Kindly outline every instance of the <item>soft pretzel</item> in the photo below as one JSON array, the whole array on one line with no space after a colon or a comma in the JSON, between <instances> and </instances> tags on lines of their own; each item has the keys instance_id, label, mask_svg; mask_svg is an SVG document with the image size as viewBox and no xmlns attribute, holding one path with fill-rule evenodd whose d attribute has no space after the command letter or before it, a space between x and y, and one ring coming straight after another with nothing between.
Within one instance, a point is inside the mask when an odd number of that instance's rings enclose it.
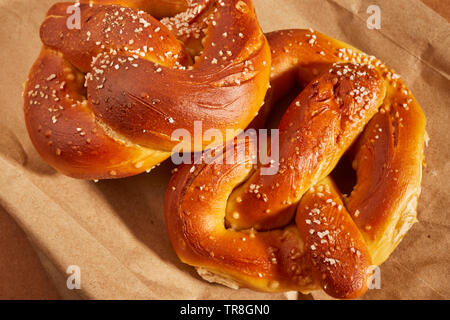
<instances>
[{"instance_id":1,"label":"soft pretzel","mask_svg":"<svg viewBox=\"0 0 450 320\"><path fill-rule=\"evenodd\" d=\"M356 298L366 291L372 265L379 265L386 260L416 220L416 207L420 189L425 133L425 118L419 105L401 79L377 59L341 42L311 30L287 30L269 33L267 37L272 50L271 88L267 95L266 104L269 108L296 85L306 88L291 102L279 125L280 153L278 174L272 175L260 175L261 166L252 167L250 159L256 156L252 139L237 137L233 148L244 145L248 147L245 158L232 165L219 161L178 167L169 184L165 197L165 216L171 242L181 260L196 267L205 279L235 287L242 286L265 291L280 291L297 290L305 293L321 288L331 296L342 298ZM342 195L329 175L345 152L350 157L358 180L349 196ZM215 153L217 159L225 158L231 147Z\"/></svg>"},{"instance_id":2,"label":"soft pretzel","mask_svg":"<svg viewBox=\"0 0 450 320\"><path fill-rule=\"evenodd\" d=\"M79 3L57 3L50 9L41 27L42 51L30 72L25 91L25 118L30 137L37 150L48 163L61 172L72 177L90 179L119 178L147 171L171 155L173 147L181 143L183 150L199 151L211 143L206 141L198 146L191 141L173 139L171 135L176 128L183 128L192 133L195 120L201 120L205 131L212 127L225 133L226 129L244 129L256 115L263 101L269 83L270 65L270 53L267 41L260 29L250 0L200 0L178 1L134 0L99 0ZM81 13L80 29L68 27L68 18L73 6L78 7ZM166 17L160 21L151 16L153 12L157 18Z\"/></svg>"}]
</instances>

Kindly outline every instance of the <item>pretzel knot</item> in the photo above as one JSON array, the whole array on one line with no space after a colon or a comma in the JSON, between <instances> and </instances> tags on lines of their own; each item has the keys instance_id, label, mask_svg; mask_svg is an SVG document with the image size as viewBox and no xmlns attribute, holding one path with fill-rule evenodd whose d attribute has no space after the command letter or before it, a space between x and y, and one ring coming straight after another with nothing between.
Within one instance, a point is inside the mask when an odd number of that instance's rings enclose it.
<instances>
[{"instance_id":1,"label":"pretzel knot","mask_svg":"<svg viewBox=\"0 0 450 320\"><path fill-rule=\"evenodd\" d=\"M25 91L25 119L32 142L43 158L56 169L69 176L88 179L119 178L147 171L171 155L173 147L181 143L184 149L199 151L208 145L207 140L199 148L190 141L180 141L170 136L176 128L183 128L193 132L194 120L202 120L204 130L244 129L256 115L263 101L269 83L270 65L270 53L267 41L260 29L250 0L218 0L162 1L150 0L106 1L98 0L87 3L58 3L50 9L41 27L42 51L30 72ZM80 16L77 27L76 18L77 10Z\"/></svg>"},{"instance_id":2,"label":"pretzel knot","mask_svg":"<svg viewBox=\"0 0 450 320\"><path fill-rule=\"evenodd\" d=\"M215 155L217 159L226 158L228 152L247 145L246 157L233 164L227 164L223 161L180 166L170 181L165 198L165 215L171 242L181 260L196 267L205 279L234 287L243 286L265 291L283 291L294 290L309 292L321 287L330 295L340 298L355 298L367 290L371 266L384 262L416 220L416 207L420 189L425 133L425 119L420 107L400 78L377 59L334 39L310 30L288 30L267 34L272 51L271 88L267 95L266 105L271 106L297 84L304 88L288 107L279 124L279 171L273 175L260 175L261 165L253 166L250 160L255 156L254 140L238 137L234 143L234 148L225 148ZM356 183L349 195L342 195L330 174L343 157L349 157L356 174Z\"/></svg>"}]
</instances>

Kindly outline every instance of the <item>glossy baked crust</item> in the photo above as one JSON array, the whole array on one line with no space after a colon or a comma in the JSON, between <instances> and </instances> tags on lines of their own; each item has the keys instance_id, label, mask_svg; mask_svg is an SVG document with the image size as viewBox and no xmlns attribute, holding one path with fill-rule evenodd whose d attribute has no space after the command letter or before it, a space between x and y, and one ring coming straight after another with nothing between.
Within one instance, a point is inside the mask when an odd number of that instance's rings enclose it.
<instances>
[{"instance_id":1,"label":"glossy baked crust","mask_svg":"<svg viewBox=\"0 0 450 320\"><path fill-rule=\"evenodd\" d=\"M208 280L235 286L242 286L265 291L280 291L295 290L306 292L321 288L332 296L340 298L356 298L366 291L372 265L379 265L386 260L415 221L417 200L420 192L425 133L425 118L420 107L400 77L378 60L346 44L311 30L284 30L267 34L272 53L271 88L265 101L268 109L280 98L296 86L305 88L292 102L280 122L280 168L276 176L259 175L261 167L254 167L250 160L255 154L254 148L249 148L246 159L234 164L215 163L180 166L171 179L165 196L165 216L172 244L181 260L200 269L200 273ZM329 175L345 152L350 157L357 177L356 185L348 196L342 195ZM226 153L241 145L251 146L255 141L239 138L233 146L216 151L217 159L226 158Z\"/></svg>"},{"instance_id":2,"label":"glossy baked crust","mask_svg":"<svg viewBox=\"0 0 450 320\"><path fill-rule=\"evenodd\" d=\"M263 101L268 86L270 70L270 53L266 38L261 31L250 0L213 1L207 0L175 1L99 1L78 4L81 14L80 29L68 27L69 12L74 3L57 3L50 9L41 27L42 51L30 72L25 89L25 120L31 140L39 153L49 164L64 174L77 178L92 179L119 178L147 171L171 155L173 147L181 142L185 149L200 150L212 142L206 141L198 146L193 143L194 121L202 121L204 131L213 128L221 131L225 137L225 129L244 129L256 115ZM193 139L186 141L171 137L173 132L181 127L191 133ZM161 20L154 19L151 13L160 18L169 15Z\"/></svg>"}]
</instances>

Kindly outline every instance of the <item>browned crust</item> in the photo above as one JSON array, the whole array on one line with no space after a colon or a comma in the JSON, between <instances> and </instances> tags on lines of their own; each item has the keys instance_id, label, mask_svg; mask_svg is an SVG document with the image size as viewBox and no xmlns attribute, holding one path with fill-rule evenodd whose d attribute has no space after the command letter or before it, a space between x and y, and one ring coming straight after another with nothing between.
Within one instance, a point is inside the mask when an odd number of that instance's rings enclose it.
<instances>
[{"instance_id":1,"label":"browned crust","mask_svg":"<svg viewBox=\"0 0 450 320\"><path fill-rule=\"evenodd\" d=\"M67 28L67 7L72 3L58 3L51 8L41 27L41 36L44 46L40 56L31 70L25 91L25 117L30 136L39 153L56 169L72 177L93 179L116 178L133 175L148 170L171 155L172 147L181 141L171 140L171 134L180 127L191 132L192 141L184 141L184 146L203 149L212 142L207 140L199 147L194 145L193 122L201 119L204 132L210 128L219 129L226 138L225 129L244 129L257 113L264 98L270 73L270 54L268 44L258 25L251 1L227 1L223 7L215 1L192 0L185 12L175 16L163 24L148 14L135 9L152 9L155 3L151 1L145 6L143 1L104 1L80 5L82 19L81 30ZM198 35L204 36L203 52L190 67L190 58L177 35L185 40ZM192 23L201 30L175 30L183 25L180 21ZM186 2L167 9L175 14L180 7L185 8ZM98 5L115 2L122 5ZM94 129L95 136L87 134Z\"/></svg>"},{"instance_id":2,"label":"browned crust","mask_svg":"<svg viewBox=\"0 0 450 320\"><path fill-rule=\"evenodd\" d=\"M192 165L181 165L173 175L165 196L165 218L171 241L179 257L186 263L204 268L238 283L243 286L248 286L254 289L268 291L283 291L300 289L306 292L318 287L311 275L310 269L298 231L293 225L267 232L258 232L252 229L238 231L231 228L225 228L224 219L227 200L234 187L246 178L252 167L250 163L253 148L248 147L246 160L236 164ZM217 152L216 158L222 158L225 164L226 153ZM240 138L235 145L231 144L231 148L247 143Z\"/></svg>"},{"instance_id":3,"label":"browned crust","mask_svg":"<svg viewBox=\"0 0 450 320\"><path fill-rule=\"evenodd\" d=\"M413 96L399 77L374 57L369 56L350 46L311 30L285 30L267 34L272 51L271 89L266 102L272 104L297 84L303 86L313 80L290 106L279 128L289 128L289 124L304 136L302 144L286 148L285 159L304 159L294 165L292 178L278 181L278 186L272 182L278 177L262 178L241 163L230 168L213 165L201 165L201 169L181 165L170 181L165 200L165 212L170 238L177 253L184 262L205 269L242 286L268 291L281 290L309 291L320 285L330 295L341 298L355 298L367 290L368 269L371 264L379 265L389 256L415 220L415 207L420 190L425 130L425 117ZM370 70L366 72L373 79L365 83L374 97L369 104L367 116L353 128L347 128L344 116L328 105L336 105L337 95L333 94L331 101L315 98L321 92L330 92L327 86L334 81L332 73L323 74L335 63L357 63ZM342 196L327 175L341 156L356 141L350 152L358 178L357 184L349 197ZM326 138L331 129L332 141L343 141L333 134L333 121L343 125L338 128L348 140L341 144L337 143L326 150L336 155L319 154L316 165L311 166L307 156L308 142ZM288 245L292 245L293 257L300 259L288 266L270 263L268 252L289 252ZM257 202L248 195L249 180L255 187L257 179L265 179L257 189L266 190L267 201ZM321 102L326 101L327 106L336 117L305 116L319 107ZM322 122L309 135L297 130L314 118ZM282 245L268 235L276 235L281 239L284 232L295 240ZM352 116L358 112L358 102L345 100ZM294 270L302 281L289 280L288 269ZM292 212L287 209L296 208L296 226L292 225ZM251 233L254 240L249 242L238 238ZM294 112L297 100L304 110ZM278 206L284 200L291 200L290 206ZM281 139L282 149L284 144L290 145L288 139ZM226 229L223 222L223 216L230 227ZM304 148L296 154L295 146ZM287 192L272 191L278 187ZM340 99L348 99L348 94L343 94ZM352 87L350 80L344 87ZM273 211L261 211L270 207ZM314 82L319 89L314 91ZM312 225L314 219L320 222Z\"/></svg>"},{"instance_id":4,"label":"browned crust","mask_svg":"<svg viewBox=\"0 0 450 320\"><path fill-rule=\"evenodd\" d=\"M377 114L369 124L352 152L353 158L353 165L356 171L358 180L354 189L346 200L346 205L353 214L353 218L361 230L371 251L376 266L384 262L406 234L409 229L416 220L416 208L421 189L422 169L424 158L425 118L421 109L416 100L409 94L393 94L390 100L384 102L383 111ZM399 87L393 89L399 91L408 89Z\"/></svg>"},{"instance_id":5,"label":"browned crust","mask_svg":"<svg viewBox=\"0 0 450 320\"><path fill-rule=\"evenodd\" d=\"M126 7L142 10L147 12L154 17L159 19L166 17L171 17L187 10L189 6L189 0L94 0L96 1L88 0L82 0L78 2L85 3L94 3L104 5L120 5Z\"/></svg>"},{"instance_id":6,"label":"browned crust","mask_svg":"<svg viewBox=\"0 0 450 320\"><path fill-rule=\"evenodd\" d=\"M234 228L247 228L251 226L264 230L284 225L292 219L296 205L307 189L328 175L351 144L362 131L367 123L377 111L385 94L384 84L377 72L364 65L346 64L339 64L311 82L291 104L281 120L279 127L280 150L279 171L274 175L261 175L259 169L243 184L233 191L227 206L227 219ZM232 217L237 211L241 216L238 221ZM259 192L252 192L252 186L256 186ZM245 209L251 206L251 212ZM360 90L364 90L364 96ZM361 93L350 95L355 92Z\"/></svg>"},{"instance_id":7,"label":"browned crust","mask_svg":"<svg viewBox=\"0 0 450 320\"><path fill-rule=\"evenodd\" d=\"M48 49L44 49L30 73L25 94L25 120L30 137L36 149L47 162L64 174L78 178L96 179L127 176L139 173L143 170L151 168L159 162L169 157L171 153L164 153L141 147L109 134L97 120L82 95L82 83L78 82L77 71L58 53ZM41 79L48 79L50 75L55 75L54 79L47 81Z\"/></svg>"},{"instance_id":8,"label":"browned crust","mask_svg":"<svg viewBox=\"0 0 450 320\"><path fill-rule=\"evenodd\" d=\"M343 298L354 298L359 296L367 290L368 280L370 276L371 257L361 233L348 212L343 203L338 190L330 178L325 178L304 194L297 208L296 222L301 236L305 243L306 251L316 278L320 281L325 291L332 296Z\"/></svg>"}]
</instances>

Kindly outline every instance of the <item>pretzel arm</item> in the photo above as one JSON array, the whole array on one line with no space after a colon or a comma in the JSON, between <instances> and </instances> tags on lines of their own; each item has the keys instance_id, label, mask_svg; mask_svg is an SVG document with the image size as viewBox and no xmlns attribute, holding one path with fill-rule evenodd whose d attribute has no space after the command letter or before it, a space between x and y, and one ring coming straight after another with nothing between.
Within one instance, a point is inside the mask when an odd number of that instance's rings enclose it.
<instances>
[{"instance_id":1,"label":"pretzel arm","mask_svg":"<svg viewBox=\"0 0 450 320\"><path fill-rule=\"evenodd\" d=\"M315 277L321 284L324 291L331 295L346 298L354 298L360 296L366 291L371 263L371 257L363 237L357 226L353 221L342 200L338 190L330 178L325 178L305 193L297 208L296 223L302 239L305 243L305 249L310 260Z\"/></svg>"},{"instance_id":2,"label":"pretzel arm","mask_svg":"<svg viewBox=\"0 0 450 320\"><path fill-rule=\"evenodd\" d=\"M187 10L191 1L187 0L81 0L80 3L87 3L105 5L120 5L124 7L132 8L142 10L147 12L156 18L172 17Z\"/></svg>"},{"instance_id":3,"label":"pretzel arm","mask_svg":"<svg viewBox=\"0 0 450 320\"><path fill-rule=\"evenodd\" d=\"M420 183L422 178L422 164L424 160L425 132L425 118L421 109L409 90L402 86L398 86L389 92L382 109L369 123L364 133L352 151L353 164L357 175L357 182L351 194L346 200L346 204L365 238L373 258L374 264L379 265L384 262L416 220L416 209L421 189Z\"/></svg>"},{"instance_id":4,"label":"pretzel arm","mask_svg":"<svg viewBox=\"0 0 450 320\"><path fill-rule=\"evenodd\" d=\"M106 127L96 120L95 116L90 109L84 95L84 76L57 52L45 48L32 69L27 84L28 89L25 93L25 102L26 124L33 143L43 158L50 164L58 167L60 171L68 175L87 179L100 178L122 177L139 173L144 169L150 169L168 157L172 154L138 146L124 138L110 132Z\"/></svg>"}]
</instances>

